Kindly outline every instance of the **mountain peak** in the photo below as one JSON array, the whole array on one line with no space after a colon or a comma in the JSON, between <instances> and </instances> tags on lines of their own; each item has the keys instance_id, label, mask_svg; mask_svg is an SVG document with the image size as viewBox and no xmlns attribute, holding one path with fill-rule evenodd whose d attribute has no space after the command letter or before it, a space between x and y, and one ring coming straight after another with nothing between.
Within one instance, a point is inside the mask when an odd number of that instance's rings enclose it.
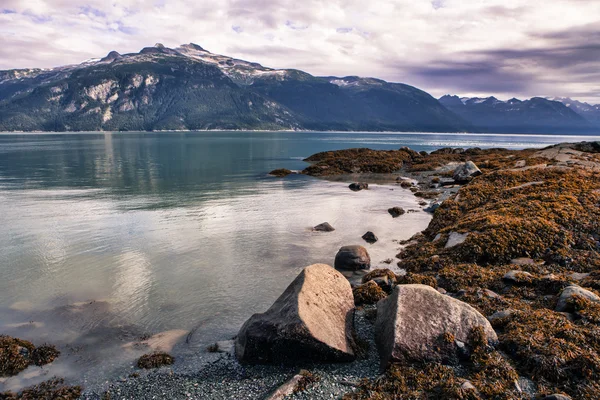
<instances>
[{"instance_id":1,"label":"mountain peak","mask_svg":"<svg viewBox=\"0 0 600 400\"><path fill-rule=\"evenodd\" d=\"M184 44L179 47L190 50L193 50L207 52L207 50L206 50L200 46L194 43L190 43L188 44Z\"/></svg>"},{"instance_id":2,"label":"mountain peak","mask_svg":"<svg viewBox=\"0 0 600 400\"><path fill-rule=\"evenodd\" d=\"M163 49L166 47L161 43L157 43L153 46L156 48L159 49Z\"/></svg>"},{"instance_id":3,"label":"mountain peak","mask_svg":"<svg viewBox=\"0 0 600 400\"><path fill-rule=\"evenodd\" d=\"M107 56L101 59L100 61L113 61L122 57L122 55L116 51L110 51Z\"/></svg>"}]
</instances>

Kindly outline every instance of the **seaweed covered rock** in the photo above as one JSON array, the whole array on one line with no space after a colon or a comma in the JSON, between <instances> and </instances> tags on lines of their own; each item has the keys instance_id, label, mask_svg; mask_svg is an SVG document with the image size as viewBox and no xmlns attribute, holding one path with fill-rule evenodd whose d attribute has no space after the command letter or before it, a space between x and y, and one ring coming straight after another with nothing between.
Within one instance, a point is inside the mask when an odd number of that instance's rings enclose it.
<instances>
[{"instance_id":1,"label":"seaweed covered rock","mask_svg":"<svg viewBox=\"0 0 600 400\"><path fill-rule=\"evenodd\" d=\"M466 183L473 179L473 178L482 174L481 170L471 161L467 161L455 170L453 176L454 181L458 183Z\"/></svg>"},{"instance_id":2,"label":"seaweed covered rock","mask_svg":"<svg viewBox=\"0 0 600 400\"><path fill-rule=\"evenodd\" d=\"M600 304L600 297L594 293L588 290L582 288L576 285L572 285L565 288L561 293L556 306L556 311L562 312L566 311L570 311L572 307L572 301L577 297L585 299L591 302Z\"/></svg>"},{"instance_id":3,"label":"seaweed covered rock","mask_svg":"<svg viewBox=\"0 0 600 400\"><path fill-rule=\"evenodd\" d=\"M458 360L461 344L471 345L470 334L471 330L477 327L482 327L488 344L497 343L497 336L487 319L472 307L466 303L441 294L430 286L415 284L396 286L391 295L377 303L378 312L375 327L376 341L381 361L381 367L385 368L392 362L422 361L453 362Z\"/></svg>"},{"instance_id":4,"label":"seaweed covered rock","mask_svg":"<svg viewBox=\"0 0 600 400\"><path fill-rule=\"evenodd\" d=\"M269 171L269 175L275 176L278 177L284 177L293 173L291 170L283 168L279 169L277 169L270 172Z\"/></svg>"},{"instance_id":5,"label":"seaweed covered rock","mask_svg":"<svg viewBox=\"0 0 600 400\"><path fill-rule=\"evenodd\" d=\"M12 376L17 374L25 369L30 365L42 366L52 362L61 354L54 346L45 344L36 348L31 342L24 340L8 336L0 335L0 377L7 376Z\"/></svg>"},{"instance_id":6,"label":"seaweed covered rock","mask_svg":"<svg viewBox=\"0 0 600 400\"><path fill-rule=\"evenodd\" d=\"M356 182L358 183L351 183L349 186L349 187L352 191L356 191L367 190L368 188L368 183L360 182Z\"/></svg>"},{"instance_id":7,"label":"seaweed covered rock","mask_svg":"<svg viewBox=\"0 0 600 400\"><path fill-rule=\"evenodd\" d=\"M355 357L352 345L352 335L354 311L354 300L350 284L342 274L325 264L315 264L305 268L266 312L253 315L241 328L235 341L235 349L238 360L245 363L274 363L295 364L307 361L322 362L341 362L352 361Z\"/></svg>"},{"instance_id":8,"label":"seaweed covered rock","mask_svg":"<svg viewBox=\"0 0 600 400\"><path fill-rule=\"evenodd\" d=\"M313 227L313 231L328 232L329 232L335 231L335 228L327 222L323 222L325 223L322 223Z\"/></svg>"},{"instance_id":9,"label":"seaweed covered rock","mask_svg":"<svg viewBox=\"0 0 600 400\"><path fill-rule=\"evenodd\" d=\"M374 304L387 296L386 292L373 280L371 280L353 289L354 301L357 306L364 305Z\"/></svg>"},{"instance_id":10,"label":"seaweed covered rock","mask_svg":"<svg viewBox=\"0 0 600 400\"><path fill-rule=\"evenodd\" d=\"M0 377L5 376L12 376L17 374L28 367L32 363L31 356L35 348L35 347L31 342L7 336L0 336Z\"/></svg>"},{"instance_id":11,"label":"seaweed covered rock","mask_svg":"<svg viewBox=\"0 0 600 400\"><path fill-rule=\"evenodd\" d=\"M20 392L17 393L9 392L0 393L0 399L5 400L36 400L40 399L47 400L74 400L80 398L83 389L79 386L70 386L65 384L64 379L60 378L52 378L52 379L24 389Z\"/></svg>"},{"instance_id":12,"label":"seaweed covered rock","mask_svg":"<svg viewBox=\"0 0 600 400\"><path fill-rule=\"evenodd\" d=\"M151 354L146 354L140 357L137 362L137 366L140 368L147 369L159 368L165 366L172 365L175 361L174 357L165 352L156 352Z\"/></svg>"},{"instance_id":13,"label":"seaweed covered rock","mask_svg":"<svg viewBox=\"0 0 600 400\"><path fill-rule=\"evenodd\" d=\"M348 271L354 271L364 269L369 269L371 262L369 254L365 247L357 245L350 245L341 247L335 257L334 265L336 269Z\"/></svg>"}]
</instances>

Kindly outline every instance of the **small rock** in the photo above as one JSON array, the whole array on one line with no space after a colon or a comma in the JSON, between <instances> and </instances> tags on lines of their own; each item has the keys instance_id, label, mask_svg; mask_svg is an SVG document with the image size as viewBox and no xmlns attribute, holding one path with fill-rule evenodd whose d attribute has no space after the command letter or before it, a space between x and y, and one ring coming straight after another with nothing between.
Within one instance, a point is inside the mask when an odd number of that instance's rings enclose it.
<instances>
[{"instance_id":1,"label":"small rock","mask_svg":"<svg viewBox=\"0 0 600 400\"><path fill-rule=\"evenodd\" d=\"M482 295L487 297L496 299L497 298L501 298L501 296L493 291L488 289L482 289L480 292Z\"/></svg>"},{"instance_id":2,"label":"small rock","mask_svg":"<svg viewBox=\"0 0 600 400\"><path fill-rule=\"evenodd\" d=\"M369 269L371 261L367 250L363 246L355 245L345 246L341 248L336 255L334 264L335 268L341 270L354 271L364 269Z\"/></svg>"},{"instance_id":3,"label":"small rock","mask_svg":"<svg viewBox=\"0 0 600 400\"><path fill-rule=\"evenodd\" d=\"M522 168L526 166L526 161L524 160L520 160L515 162L515 168Z\"/></svg>"},{"instance_id":4,"label":"small rock","mask_svg":"<svg viewBox=\"0 0 600 400\"><path fill-rule=\"evenodd\" d=\"M510 263L513 265L534 265L535 263L534 259L523 257L521 258L512 259Z\"/></svg>"},{"instance_id":5,"label":"small rock","mask_svg":"<svg viewBox=\"0 0 600 400\"><path fill-rule=\"evenodd\" d=\"M438 286L437 291L442 294L447 294L447 292L444 288L439 287Z\"/></svg>"},{"instance_id":6,"label":"small rock","mask_svg":"<svg viewBox=\"0 0 600 400\"><path fill-rule=\"evenodd\" d=\"M498 311L489 316L488 319L491 322L498 320L509 317L515 313L515 310L509 309Z\"/></svg>"},{"instance_id":7,"label":"small rock","mask_svg":"<svg viewBox=\"0 0 600 400\"><path fill-rule=\"evenodd\" d=\"M371 244L377 242L378 240L377 236L372 232L371 231L367 231L362 237L365 241Z\"/></svg>"},{"instance_id":8,"label":"small rock","mask_svg":"<svg viewBox=\"0 0 600 400\"><path fill-rule=\"evenodd\" d=\"M336 230L327 222L325 222L313 227L313 231L330 232Z\"/></svg>"},{"instance_id":9,"label":"small rock","mask_svg":"<svg viewBox=\"0 0 600 400\"><path fill-rule=\"evenodd\" d=\"M450 248L461 244L466 240L469 235L468 231L467 233L450 232L448 239L444 247L446 248Z\"/></svg>"},{"instance_id":10,"label":"small rock","mask_svg":"<svg viewBox=\"0 0 600 400\"><path fill-rule=\"evenodd\" d=\"M471 390L475 391L477 390L475 386L469 381L467 380L462 384L460 388L465 391Z\"/></svg>"},{"instance_id":11,"label":"small rock","mask_svg":"<svg viewBox=\"0 0 600 400\"><path fill-rule=\"evenodd\" d=\"M593 302L600 303L600 297L594 293L588 290L582 288L576 285L572 285L565 288L560 295L555 310L560 312L565 311L570 311L569 300L575 296L579 296L589 300Z\"/></svg>"},{"instance_id":12,"label":"small rock","mask_svg":"<svg viewBox=\"0 0 600 400\"><path fill-rule=\"evenodd\" d=\"M460 166L454 171L453 178L455 182L460 183L467 183L475 177L481 175L482 173L476 165L472 161L468 161Z\"/></svg>"},{"instance_id":13,"label":"small rock","mask_svg":"<svg viewBox=\"0 0 600 400\"><path fill-rule=\"evenodd\" d=\"M367 190L368 188L368 184L363 182L357 182L349 184L349 187L351 190L356 191Z\"/></svg>"},{"instance_id":14,"label":"small rock","mask_svg":"<svg viewBox=\"0 0 600 400\"><path fill-rule=\"evenodd\" d=\"M533 277L529 272L518 270L512 270L508 272L503 276L503 280L508 281L514 283L525 283L530 282Z\"/></svg>"},{"instance_id":15,"label":"small rock","mask_svg":"<svg viewBox=\"0 0 600 400\"><path fill-rule=\"evenodd\" d=\"M393 207L388 209L388 213L394 218L396 218L404 214L405 214L405 210L403 208L399 207Z\"/></svg>"},{"instance_id":16,"label":"small rock","mask_svg":"<svg viewBox=\"0 0 600 400\"><path fill-rule=\"evenodd\" d=\"M581 273L575 272L568 275L571 279L578 281L582 280L590 276L590 274L588 273Z\"/></svg>"}]
</instances>

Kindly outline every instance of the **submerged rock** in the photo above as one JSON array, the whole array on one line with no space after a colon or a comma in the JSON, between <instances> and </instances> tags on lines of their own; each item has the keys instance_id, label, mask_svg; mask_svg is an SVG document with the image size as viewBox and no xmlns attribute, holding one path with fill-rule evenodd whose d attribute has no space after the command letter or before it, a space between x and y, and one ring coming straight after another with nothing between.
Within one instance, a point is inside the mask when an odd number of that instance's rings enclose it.
<instances>
[{"instance_id":1,"label":"submerged rock","mask_svg":"<svg viewBox=\"0 0 600 400\"><path fill-rule=\"evenodd\" d=\"M458 183L467 183L473 178L482 174L478 167L471 161L467 161L462 165L457 168L454 172L453 177L454 181Z\"/></svg>"},{"instance_id":2,"label":"submerged rock","mask_svg":"<svg viewBox=\"0 0 600 400\"><path fill-rule=\"evenodd\" d=\"M558 300L557 305L555 310L559 312L568 311L571 309L570 300L578 296L588 300L595 303L600 303L600 297L594 293L588 290L582 288L576 285L572 285L565 288L562 292Z\"/></svg>"},{"instance_id":3,"label":"submerged rock","mask_svg":"<svg viewBox=\"0 0 600 400\"><path fill-rule=\"evenodd\" d=\"M265 313L255 314L241 327L235 342L235 352L239 361L247 363L274 363L295 364L306 361L313 362L341 362L352 361L355 357L352 345L352 336L354 309L354 300L351 287L347 279L339 272L325 264L314 264L304 269Z\"/></svg>"},{"instance_id":4,"label":"submerged rock","mask_svg":"<svg viewBox=\"0 0 600 400\"><path fill-rule=\"evenodd\" d=\"M397 285L390 296L378 302L375 329L376 341L381 360L381 367L385 368L390 362L401 361L444 362L457 360L464 344L470 345L470 335L473 328L482 327L490 345L497 343L497 336L487 319L468 304L441 293L429 286L417 284Z\"/></svg>"},{"instance_id":5,"label":"submerged rock","mask_svg":"<svg viewBox=\"0 0 600 400\"><path fill-rule=\"evenodd\" d=\"M313 227L313 231L329 232L334 231L336 229L327 222L325 222Z\"/></svg>"},{"instance_id":6,"label":"submerged rock","mask_svg":"<svg viewBox=\"0 0 600 400\"><path fill-rule=\"evenodd\" d=\"M367 231L362 237L365 241L371 244L377 242L378 240L377 236L372 232L371 231Z\"/></svg>"},{"instance_id":7,"label":"submerged rock","mask_svg":"<svg viewBox=\"0 0 600 400\"><path fill-rule=\"evenodd\" d=\"M351 183L349 186L350 189L354 191L367 190L368 188L368 184L363 182L359 182L357 183Z\"/></svg>"},{"instance_id":8,"label":"submerged rock","mask_svg":"<svg viewBox=\"0 0 600 400\"><path fill-rule=\"evenodd\" d=\"M355 245L343 246L336 255L334 264L335 268L341 270L354 271L364 269L369 269L371 261L367 250L363 246Z\"/></svg>"},{"instance_id":9,"label":"submerged rock","mask_svg":"<svg viewBox=\"0 0 600 400\"><path fill-rule=\"evenodd\" d=\"M404 214L405 214L405 210L403 208L399 207L393 207L388 209L388 213L394 218L396 218Z\"/></svg>"}]
</instances>

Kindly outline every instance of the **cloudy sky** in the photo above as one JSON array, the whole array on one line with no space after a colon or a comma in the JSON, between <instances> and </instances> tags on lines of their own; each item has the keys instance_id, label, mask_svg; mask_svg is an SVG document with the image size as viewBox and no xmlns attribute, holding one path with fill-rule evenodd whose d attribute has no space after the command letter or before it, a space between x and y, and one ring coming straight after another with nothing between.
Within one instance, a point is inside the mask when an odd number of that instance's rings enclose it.
<instances>
[{"instance_id":1,"label":"cloudy sky","mask_svg":"<svg viewBox=\"0 0 600 400\"><path fill-rule=\"evenodd\" d=\"M212 52L258 62L269 67L301 69L316 75L350 75L371 76L414 85L438 96L448 93L463 95L495 95L500 98L542 96L567 96L600 104L600 0L423 0L118 0L0 0L0 69L57 66L103 56L113 49L125 54L159 42L169 47L193 41Z\"/></svg>"}]
</instances>

